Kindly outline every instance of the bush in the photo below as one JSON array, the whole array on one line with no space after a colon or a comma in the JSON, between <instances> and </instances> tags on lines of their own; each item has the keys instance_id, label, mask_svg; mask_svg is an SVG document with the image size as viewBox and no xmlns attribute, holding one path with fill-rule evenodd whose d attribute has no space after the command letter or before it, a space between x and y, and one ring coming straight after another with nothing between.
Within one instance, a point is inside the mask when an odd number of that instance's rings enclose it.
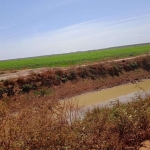
<instances>
[{"instance_id":1,"label":"bush","mask_svg":"<svg viewBox=\"0 0 150 150\"><path fill-rule=\"evenodd\" d=\"M150 56L148 56L144 58L142 62L144 69L150 71Z\"/></svg>"},{"instance_id":2,"label":"bush","mask_svg":"<svg viewBox=\"0 0 150 150\"><path fill-rule=\"evenodd\" d=\"M0 88L0 96L1 98L4 92L4 90Z\"/></svg>"},{"instance_id":3,"label":"bush","mask_svg":"<svg viewBox=\"0 0 150 150\"><path fill-rule=\"evenodd\" d=\"M21 89L22 87L22 92L28 92L32 89L32 85L30 84L26 84L22 85Z\"/></svg>"},{"instance_id":4,"label":"bush","mask_svg":"<svg viewBox=\"0 0 150 150\"><path fill-rule=\"evenodd\" d=\"M72 80L76 80L77 78L77 74L76 76L75 70L68 70L68 73L67 78L72 81Z\"/></svg>"},{"instance_id":5,"label":"bush","mask_svg":"<svg viewBox=\"0 0 150 150\"><path fill-rule=\"evenodd\" d=\"M102 149L121 150L138 149L138 147L142 141L149 139L150 135L150 95L145 98L138 97L138 99L134 100L130 103L122 104L117 101L112 103L112 104L102 108L95 108L91 111L86 112L85 117L81 120L77 118L68 122L68 118L74 115L73 111L77 109L73 104L65 105L61 105L55 101L52 101L47 103L43 102L37 103L37 104L22 111L17 114L10 114L5 104L0 101L0 145L1 149L30 149L34 150L39 149L52 149L50 150L60 149L64 150L69 149L74 150L79 149L83 150L92 149Z\"/></svg>"}]
</instances>

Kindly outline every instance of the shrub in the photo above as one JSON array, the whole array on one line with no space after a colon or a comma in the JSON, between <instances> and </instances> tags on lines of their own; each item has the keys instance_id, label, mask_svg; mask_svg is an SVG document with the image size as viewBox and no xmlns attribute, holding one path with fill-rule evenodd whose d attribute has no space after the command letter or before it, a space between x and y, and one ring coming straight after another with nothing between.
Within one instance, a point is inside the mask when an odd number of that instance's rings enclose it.
<instances>
[{"instance_id":1,"label":"shrub","mask_svg":"<svg viewBox=\"0 0 150 150\"><path fill-rule=\"evenodd\" d=\"M133 70L136 69L140 68L139 67L139 64L136 62L131 62L130 65Z\"/></svg>"},{"instance_id":2,"label":"shrub","mask_svg":"<svg viewBox=\"0 0 150 150\"><path fill-rule=\"evenodd\" d=\"M30 149L34 150L39 149L52 149L50 150L60 149L64 150L69 149L74 150L79 149L83 150L92 149L99 149L124 150L137 149L142 141L149 139L150 135L150 95L144 98L139 97L131 102L123 104L119 103L119 101L115 101L110 105L103 107L99 107L95 108L91 111L86 112L85 116L82 120L75 117L75 111L79 109L70 101L69 104L61 104L55 101L51 101L47 102L43 101L35 103L34 105L27 108L17 113L10 114L6 105L0 101L0 145L1 149ZM74 119L71 119L73 115Z\"/></svg>"},{"instance_id":3,"label":"shrub","mask_svg":"<svg viewBox=\"0 0 150 150\"><path fill-rule=\"evenodd\" d=\"M34 93L37 97L39 95L40 96L44 96L49 94L53 91L43 89L39 91L35 91Z\"/></svg>"},{"instance_id":4,"label":"shrub","mask_svg":"<svg viewBox=\"0 0 150 150\"><path fill-rule=\"evenodd\" d=\"M77 78L77 74L76 76L75 70L71 70L73 69L69 70L68 71L67 78L70 80L76 80Z\"/></svg>"},{"instance_id":5,"label":"shrub","mask_svg":"<svg viewBox=\"0 0 150 150\"><path fill-rule=\"evenodd\" d=\"M4 90L0 88L0 98L1 98L4 92Z\"/></svg>"},{"instance_id":6,"label":"shrub","mask_svg":"<svg viewBox=\"0 0 150 150\"><path fill-rule=\"evenodd\" d=\"M21 88L22 88L22 92L28 92L32 89L32 85L30 84L23 84Z\"/></svg>"},{"instance_id":7,"label":"shrub","mask_svg":"<svg viewBox=\"0 0 150 150\"><path fill-rule=\"evenodd\" d=\"M89 76L88 73L88 67L80 67L79 69L78 67L78 72L77 73L79 77L84 78L88 77Z\"/></svg>"},{"instance_id":8,"label":"shrub","mask_svg":"<svg viewBox=\"0 0 150 150\"><path fill-rule=\"evenodd\" d=\"M150 71L150 56L146 56L148 57L143 58L142 63L144 69Z\"/></svg>"}]
</instances>

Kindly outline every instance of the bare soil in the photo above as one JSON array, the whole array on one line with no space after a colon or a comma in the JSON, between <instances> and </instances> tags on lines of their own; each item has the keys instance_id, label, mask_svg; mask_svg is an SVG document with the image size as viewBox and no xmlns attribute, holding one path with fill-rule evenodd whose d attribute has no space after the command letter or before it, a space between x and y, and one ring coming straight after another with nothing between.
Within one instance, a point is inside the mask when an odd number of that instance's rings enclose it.
<instances>
[{"instance_id":1,"label":"bare soil","mask_svg":"<svg viewBox=\"0 0 150 150\"><path fill-rule=\"evenodd\" d=\"M8 73L0 75L0 99L7 102L12 109L13 110L19 109L27 106L31 104L36 101L51 100L58 100L72 97L73 96L92 91L108 88L119 85L129 83L135 83L143 79L150 78L150 56L141 56L136 57L116 60L104 62L90 64L72 67L64 68L41 68L32 70L30 69L26 70L22 70L14 73Z\"/></svg>"},{"instance_id":2,"label":"bare soil","mask_svg":"<svg viewBox=\"0 0 150 150\"><path fill-rule=\"evenodd\" d=\"M150 150L150 140L146 140L148 141L145 141L140 144L143 146L138 149L140 150Z\"/></svg>"}]
</instances>

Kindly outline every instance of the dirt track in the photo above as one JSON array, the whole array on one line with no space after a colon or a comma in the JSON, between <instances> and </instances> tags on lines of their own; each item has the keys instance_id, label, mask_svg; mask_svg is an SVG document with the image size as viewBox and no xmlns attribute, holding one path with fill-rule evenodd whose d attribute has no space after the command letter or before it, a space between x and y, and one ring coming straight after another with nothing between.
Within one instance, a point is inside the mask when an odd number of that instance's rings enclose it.
<instances>
[{"instance_id":1,"label":"dirt track","mask_svg":"<svg viewBox=\"0 0 150 150\"><path fill-rule=\"evenodd\" d=\"M36 69L31 69L21 70L14 73L9 73L1 74L0 76L0 80L4 80L12 78L17 78L21 76L27 76L33 73L39 73L47 70L51 68L38 68Z\"/></svg>"},{"instance_id":2,"label":"dirt track","mask_svg":"<svg viewBox=\"0 0 150 150\"><path fill-rule=\"evenodd\" d=\"M42 73L43 71L52 70L60 67L53 67L55 68L47 67L42 67L44 68L29 69L15 71L14 73L8 73L0 74L0 81L2 80L6 80L11 78L14 79L12 78L24 77L29 75L33 73ZM141 55L139 56L126 58L122 59L118 59L109 61L101 62L93 63L95 66L95 64L106 63L116 62L130 60L141 57L145 56L147 55ZM82 66L88 66L88 64L84 65L79 65ZM66 68L62 68L61 66L61 69L68 69ZM78 65L74 66L77 67L78 67Z\"/></svg>"}]
</instances>

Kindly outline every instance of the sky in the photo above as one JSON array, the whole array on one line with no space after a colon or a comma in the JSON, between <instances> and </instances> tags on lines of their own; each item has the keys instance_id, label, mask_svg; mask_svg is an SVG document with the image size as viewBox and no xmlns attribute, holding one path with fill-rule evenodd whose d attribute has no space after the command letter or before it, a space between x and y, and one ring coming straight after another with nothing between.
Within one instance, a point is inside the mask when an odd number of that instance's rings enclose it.
<instances>
[{"instance_id":1,"label":"sky","mask_svg":"<svg viewBox=\"0 0 150 150\"><path fill-rule=\"evenodd\" d=\"M36 56L56 54L65 53L88 50L99 49L110 47L134 44L150 42L150 0L0 0L0 60L3 60Z\"/></svg>"}]
</instances>

